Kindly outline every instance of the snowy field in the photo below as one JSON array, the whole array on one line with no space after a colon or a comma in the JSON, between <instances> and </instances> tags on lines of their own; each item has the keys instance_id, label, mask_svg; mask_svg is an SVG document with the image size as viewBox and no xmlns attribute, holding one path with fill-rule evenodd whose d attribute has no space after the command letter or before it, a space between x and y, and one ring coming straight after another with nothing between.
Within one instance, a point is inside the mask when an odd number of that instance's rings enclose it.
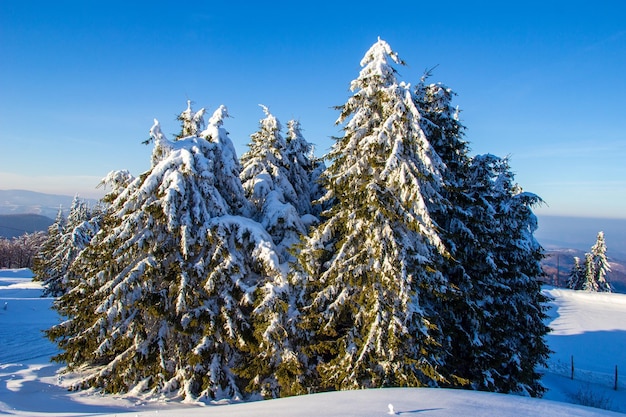
<instances>
[{"instance_id":1,"label":"snowy field","mask_svg":"<svg viewBox=\"0 0 626 417\"><path fill-rule=\"evenodd\" d=\"M546 417L623 415L601 409L581 406L575 403L593 404L626 413L626 294L594 294L549 288L544 291L553 299L549 325L555 330L547 339L553 353L544 381L549 390L544 399L523 398L518 396L443 389L383 389L326 393L253 403L208 405L186 404L137 396L104 396L92 391L70 392L65 389L68 378L57 374L61 366L48 362L55 349L44 337L41 332L57 321L55 313L49 309L53 299L40 297L42 288L31 280L29 270L0 270L0 414L22 416L198 416L295 417L299 416L360 417L379 417L393 415L414 416L541 416ZM614 390L616 365L625 375L618 377L618 391ZM575 363L574 381L570 379L572 355Z\"/></svg>"}]
</instances>

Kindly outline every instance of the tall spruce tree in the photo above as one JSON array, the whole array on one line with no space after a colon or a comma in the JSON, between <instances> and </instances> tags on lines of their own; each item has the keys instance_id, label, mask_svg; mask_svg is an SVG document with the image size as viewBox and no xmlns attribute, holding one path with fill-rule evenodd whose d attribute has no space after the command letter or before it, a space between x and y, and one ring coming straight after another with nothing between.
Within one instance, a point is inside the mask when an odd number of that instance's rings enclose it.
<instances>
[{"instance_id":1,"label":"tall spruce tree","mask_svg":"<svg viewBox=\"0 0 626 417\"><path fill-rule=\"evenodd\" d=\"M517 392L539 397L545 391L540 382L539 368L544 365L549 353L544 337L548 330L544 323L547 299L541 294L539 278L542 274L540 263L544 252L533 236L538 224L531 208L542 201L538 196L522 191L514 182L507 160L490 155L479 155L472 159L472 197L476 203L472 211L477 217L471 228L475 241L473 248L474 258L466 260L465 269L472 278L474 291L473 297L478 307L479 343L472 356L464 356L474 388L502 392Z\"/></svg>"},{"instance_id":2,"label":"tall spruce tree","mask_svg":"<svg viewBox=\"0 0 626 417\"><path fill-rule=\"evenodd\" d=\"M537 348L524 359L540 365L545 358L545 345L542 338L547 329L542 324L544 299L540 295L536 280L541 273L538 264L542 250L533 237L535 222L530 207L541 200L536 196L521 192L513 183L507 161L491 155L470 158L467 142L463 139L464 127L459 120L459 110L450 103L454 93L442 84L427 84L428 72L416 87L415 94L416 103L422 114L422 127L428 139L447 167L442 171L445 185L441 193L450 204L432 207L431 212L439 227L441 237L453 257L441 266L454 291L440 313L445 317L445 332L450 338L450 356L447 362L448 373L457 375L459 384L468 383L476 389L505 392L521 391L540 396L539 374L527 371L535 365L511 371L511 366L498 352L505 345L509 346L505 350L511 356L523 340L496 341L494 326L498 316L509 310L509 299L514 280L528 281L528 285L520 287L520 304L531 303L531 307L511 310L529 315L522 318L529 323L529 343ZM526 270L504 272L515 267L503 256L514 255L527 264ZM505 224L503 211L517 206L520 218L510 225ZM504 228L512 228L509 235L502 236Z\"/></svg>"},{"instance_id":3,"label":"tall spruce tree","mask_svg":"<svg viewBox=\"0 0 626 417\"><path fill-rule=\"evenodd\" d=\"M252 135L248 152L242 156L242 168L241 178L247 196L256 209L254 217L271 235L283 262L283 270L271 276L257 288L254 309L251 317L254 331L255 342L247 345L247 354L238 368L239 374L249 381L248 390L270 398L305 393L302 367L303 355L295 350L289 335L295 332L293 291L286 279L287 262L293 259L290 251L306 232L305 220L311 211L311 198L307 182L309 177L307 156L298 154L306 145L305 140L290 128L288 144L283 138L279 121L269 112L268 107L262 106L266 117L260 121L260 129Z\"/></svg>"},{"instance_id":4,"label":"tall spruce tree","mask_svg":"<svg viewBox=\"0 0 626 417\"><path fill-rule=\"evenodd\" d=\"M171 393L187 398L243 398L242 389L248 384L234 372L242 357L244 346L251 341L250 316L253 292L257 284L279 268L277 255L269 236L258 223L240 216L246 205L241 202L229 203L246 198L238 178L218 178L228 172L238 172L231 144L222 126L225 107L219 107L200 136L184 136L173 142L166 139L157 121L150 132L154 142L151 168L123 189L115 188L100 232L72 266L74 273L82 278L77 286L57 301L54 307L66 320L47 331L48 337L57 343L62 352L54 358L66 363L70 370L85 366L87 371L78 386L96 386L107 392L125 392L135 387L156 392ZM228 190L221 189L219 184L228 184Z\"/></svg>"},{"instance_id":5,"label":"tall spruce tree","mask_svg":"<svg viewBox=\"0 0 626 417\"><path fill-rule=\"evenodd\" d=\"M438 313L448 293L448 285L438 266L447 255L428 210L428 205L443 203L439 191L442 185L440 171L444 167L428 142L420 126L420 114L413 101L410 86L397 82L394 65L403 63L385 41L379 39L367 52L361 63L362 69L358 78L351 83L353 95L343 107L337 123L345 123L343 137L337 138L328 157L331 163L321 176L321 181L327 192L325 199L333 202L332 208L323 214L325 221L313 229L300 251L292 280L305 287L301 323L307 345L302 346L310 360L307 376L320 376L312 384L321 389L349 389L365 387L437 385L447 378L439 372L446 358L444 337Z\"/></svg>"},{"instance_id":6,"label":"tall spruce tree","mask_svg":"<svg viewBox=\"0 0 626 417\"><path fill-rule=\"evenodd\" d=\"M459 119L459 110L451 104L455 94L451 89L440 83L427 83L428 78L433 74L427 71L415 88L414 100L422 116L420 123L426 136L446 167L442 172L444 183L441 193L448 204L432 205L431 212L439 227L439 234L452 256L441 265L442 272L448 280L452 290L440 313L443 318L444 331L449 337L449 358L446 365L449 374L456 374L458 378L449 383L454 386L458 385L477 384L476 373L472 371L472 359L477 357L482 346L479 335L481 310L475 285L481 285L477 280L483 271L473 271L470 265L482 249L477 248L475 234L480 232L480 219L483 215L481 206L474 198L476 189L471 188L477 184L471 178L469 147L464 137L465 129Z\"/></svg>"}]
</instances>

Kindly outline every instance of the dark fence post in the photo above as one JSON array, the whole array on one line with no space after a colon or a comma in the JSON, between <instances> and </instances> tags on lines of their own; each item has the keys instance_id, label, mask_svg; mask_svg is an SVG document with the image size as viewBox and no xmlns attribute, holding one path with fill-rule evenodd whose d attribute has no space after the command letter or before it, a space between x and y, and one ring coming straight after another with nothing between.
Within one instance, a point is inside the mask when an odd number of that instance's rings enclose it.
<instances>
[{"instance_id":1,"label":"dark fence post","mask_svg":"<svg viewBox=\"0 0 626 417\"><path fill-rule=\"evenodd\" d=\"M571 356L571 378L573 381L574 377L574 358L572 354Z\"/></svg>"},{"instance_id":2,"label":"dark fence post","mask_svg":"<svg viewBox=\"0 0 626 417\"><path fill-rule=\"evenodd\" d=\"M618 391L618 367L619 366L615 365L615 381L614 390Z\"/></svg>"}]
</instances>

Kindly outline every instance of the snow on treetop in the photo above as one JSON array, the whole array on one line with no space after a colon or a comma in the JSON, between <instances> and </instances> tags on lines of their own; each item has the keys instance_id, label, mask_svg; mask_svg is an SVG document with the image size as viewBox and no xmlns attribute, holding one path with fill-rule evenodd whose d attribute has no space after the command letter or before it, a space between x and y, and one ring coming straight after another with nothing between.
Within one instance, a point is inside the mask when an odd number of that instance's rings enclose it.
<instances>
[{"instance_id":1,"label":"snow on treetop","mask_svg":"<svg viewBox=\"0 0 626 417\"><path fill-rule=\"evenodd\" d=\"M265 128L271 131L278 131L282 130L282 126L276 117L270 112L268 107L262 104L259 104L266 116L262 121L261 119L261 125Z\"/></svg>"},{"instance_id":2,"label":"snow on treetop","mask_svg":"<svg viewBox=\"0 0 626 417\"><path fill-rule=\"evenodd\" d=\"M222 105L219 106L219 107L213 114L209 121L209 124L214 126L221 127L223 124L223 120L228 117L229 117L228 111L226 106Z\"/></svg>"},{"instance_id":3,"label":"snow on treetop","mask_svg":"<svg viewBox=\"0 0 626 417\"><path fill-rule=\"evenodd\" d=\"M404 65L404 61L399 58L396 52L393 51L388 43L378 37L378 40L366 53L360 63L363 68L360 72L359 78L351 83L351 90L354 90L362 86L361 80L367 79L373 77L380 77L383 84L388 85L395 83L395 70L390 64L388 59L400 65Z\"/></svg>"}]
</instances>

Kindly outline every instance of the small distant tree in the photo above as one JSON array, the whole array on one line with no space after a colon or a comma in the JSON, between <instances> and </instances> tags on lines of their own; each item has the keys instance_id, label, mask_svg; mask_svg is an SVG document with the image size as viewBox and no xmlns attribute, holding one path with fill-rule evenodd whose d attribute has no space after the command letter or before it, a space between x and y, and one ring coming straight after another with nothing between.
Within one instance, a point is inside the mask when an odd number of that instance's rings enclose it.
<instances>
[{"instance_id":1,"label":"small distant tree","mask_svg":"<svg viewBox=\"0 0 626 417\"><path fill-rule=\"evenodd\" d=\"M583 287L586 291L603 292L613 292L610 284L606 279L607 272L610 272L610 266L606 254L606 246L603 232L601 231L597 234L597 239L590 252L586 254L585 267L585 281Z\"/></svg>"},{"instance_id":2,"label":"small distant tree","mask_svg":"<svg viewBox=\"0 0 626 417\"><path fill-rule=\"evenodd\" d=\"M587 291L596 292L598 291L598 287L595 278L596 273L595 272L595 266L593 260L592 253L585 253L585 262L584 266L585 276L584 284L582 289Z\"/></svg>"},{"instance_id":3,"label":"small distant tree","mask_svg":"<svg viewBox=\"0 0 626 417\"><path fill-rule=\"evenodd\" d=\"M583 286L585 282L585 266L581 265L579 257L574 257L574 264L571 270L570 275L568 281L568 288L575 290L579 290L583 289Z\"/></svg>"}]
</instances>

